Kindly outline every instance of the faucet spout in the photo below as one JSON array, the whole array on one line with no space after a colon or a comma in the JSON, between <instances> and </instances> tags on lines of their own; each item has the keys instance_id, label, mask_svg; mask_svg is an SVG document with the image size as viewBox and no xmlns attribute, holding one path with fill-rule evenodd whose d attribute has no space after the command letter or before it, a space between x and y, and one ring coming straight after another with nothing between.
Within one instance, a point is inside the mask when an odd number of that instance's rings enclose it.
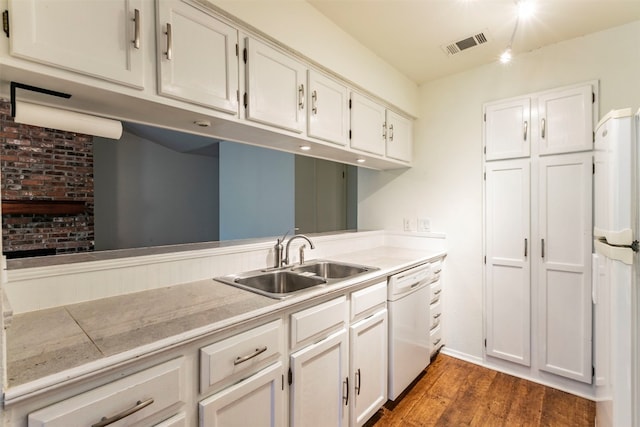
<instances>
[{"instance_id":1,"label":"faucet spout","mask_svg":"<svg viewBox=\"0 0 640 427\"><path fill-rule=\"evenodd\" d=\"M290 264L289 248L292 241L299 238L302 239L306 240L309 244L310 245L310 249L315 249L315 245L314 244L310 238L302 234L292 236L288 241L286 245L285 253L285 257L282 261L282 265L285 266Z\"/></svg>"}]
</instances>

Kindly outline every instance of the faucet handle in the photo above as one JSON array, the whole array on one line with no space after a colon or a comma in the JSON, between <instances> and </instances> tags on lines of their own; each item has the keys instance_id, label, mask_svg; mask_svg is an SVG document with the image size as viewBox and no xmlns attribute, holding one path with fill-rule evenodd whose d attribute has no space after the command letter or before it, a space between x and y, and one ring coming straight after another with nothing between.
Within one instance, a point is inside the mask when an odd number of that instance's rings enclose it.
<instances>
[{"instance_id":1,"label":"faucet handle","mask_svg":"<svg viewBox=\"0 0 640 427\"><path fill-rule=\"evenodd\" d=\"M278 238L277 240L277 244L283 243L285 240L290 230L287 230L283 236L281 237L283 238Z\"/></svg>"}]
</instances>

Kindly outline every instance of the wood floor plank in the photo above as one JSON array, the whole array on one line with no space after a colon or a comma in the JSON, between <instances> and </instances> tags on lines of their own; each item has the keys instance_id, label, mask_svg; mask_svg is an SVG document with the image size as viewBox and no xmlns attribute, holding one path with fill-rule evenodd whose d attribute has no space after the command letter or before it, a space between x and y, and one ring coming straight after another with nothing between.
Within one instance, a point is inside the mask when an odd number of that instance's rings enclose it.
<instances>
[{"instance_id":1,"label":"wood floor plank","mask_svg":"<svg viewBox=\"0 0 640 427\"><path fill-rule=\"evenodd\" d=\"M595 406L594 402L538 384L524 380L444 355L438 355L427 369L425 374L416 381L408 392L395 402L389 402L366 426L387 427L450 427L454 426L509 427L516 426L593 427L595 418Z\"/></svg>"}]
</instances>

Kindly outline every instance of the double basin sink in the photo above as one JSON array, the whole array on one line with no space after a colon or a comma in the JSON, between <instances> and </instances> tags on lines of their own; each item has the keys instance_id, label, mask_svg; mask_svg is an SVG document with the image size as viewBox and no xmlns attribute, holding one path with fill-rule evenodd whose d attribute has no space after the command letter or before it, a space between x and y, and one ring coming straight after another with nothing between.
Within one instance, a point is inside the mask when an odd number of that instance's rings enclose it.
<instances>
[{"instance_id":1,"label":"double basin sink","mask_svg":"<svg viewBox=\"0 0 640 427\"><path fill-rule=\"evenodd\" d=\"M272 298L281 299L314 287L335 283L379 269L374 267L323 260L314 260L307 263L298 265L266 270L258 270L214 278L218 281Z\"/></svg>"}]
</instances>

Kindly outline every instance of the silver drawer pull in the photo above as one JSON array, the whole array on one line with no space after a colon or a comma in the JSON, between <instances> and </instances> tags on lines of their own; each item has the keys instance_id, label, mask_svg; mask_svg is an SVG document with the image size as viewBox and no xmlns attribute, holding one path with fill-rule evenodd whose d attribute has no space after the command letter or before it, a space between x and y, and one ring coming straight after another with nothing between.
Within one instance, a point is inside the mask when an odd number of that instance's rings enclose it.
<instances>
[{"instance_id":1,"label":"silver drawer pull","mask_svg":"<svg viewBox=\"0 0 640 427\"><path fill-rule=\"evenodd\" d=\"M167 37L166 44L166 51L165 53L167 60L172 60L172 50L173 46L172 37L172 27L170 23L166 23L166 31L165 33Z\"/></svg>"},{"instance_id":2,"label":"silver drawer pull","mask_svg":"<svg viewBox=\"0 0 640 427\"><path fill-rule=\"evenodd\" d=\"M441 317L441 313L438 313L433 316L434 319L439 319L437 318Z\"/></svg>"},{"instance_id":3,"label":"silver drawer pull","mask_svg":"<svg viewBox=\"0 0 640 427\"><path fill-rule=\"evenodd\" d=\"M137 401L135 406L111 417L103 417L99 422L92 425L91 427L105 427L133 414L154 403L154 398L150 398L144 401Z\"/></svg>"},{"instance_id":4,"label":"silver drawer pull","mask_svg":"<svg viewBox=\"0 0 640 427\"><path fill-rule=\"evenodd\" d=\"M248 355L244 356L238 356L234 361L234 365L237 365L249 360L263 353L267 350L267 346L265 346L261 348L258 348L252 353Z\"/></svg>"},{"instance_id":5,"label":"silver drawer pull","mask_svg":"<svg viewBox=\"0 0 640 427\"><path fill-rule=\"evenodd\" d=\"M440 324L439 320L438 322L435 322L433 326L430 329L430 331L432 331L436 329Z\"/></svg>"},{"instance_id":6,"label":"silver drawer pull","mask_svg":"<svg viewBox=\"0 0 640 427\"><path fill-rule=\"evenodd\" d=\"M139 9L134 9L134 37L133 44L135 49L140 49L140 13Z\"/></svg>"},{"instance_id":7,"label":"silver drawer pull","mask_svg":"<svg viewBox=\"0 0 640 427\"><path fill-rule=\"evenodd\" d=\"M440 294L442 291L442 289L437 289L439 290L434 291L434 295L436 295L436 296Z\"/></svg>"},{"instance_id":8,"label":"silver drawer pull","mask_svg":"<svg viewBox=\"0 0 640 427\"><path fill-rule=\"evenodd\" d=\"M441 338L438 338L434 343L433 341L433 345L436 346L441 342Z\"/></svg>"}]
</instances>

